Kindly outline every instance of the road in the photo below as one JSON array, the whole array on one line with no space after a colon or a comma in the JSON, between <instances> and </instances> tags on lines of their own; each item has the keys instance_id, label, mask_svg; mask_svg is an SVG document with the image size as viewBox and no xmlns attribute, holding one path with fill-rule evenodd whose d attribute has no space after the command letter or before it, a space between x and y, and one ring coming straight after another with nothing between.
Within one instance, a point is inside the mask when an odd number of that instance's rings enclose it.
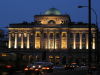
<instances>
[{"instance_id":1,"label":"road","mask_svg":"<svg viewBox=\"0 0 100 75\"><path fill-rule=\"evenodd\" d=\"M70 70L58 69L54 69L54 72L52 73L44 73L41 75L87 75L88 74L88 70L83 68L79 69L81 68L78 69L78 68L74 70ZM19 71L20 72L16 72L12 75L25 75L25 73L23 73ZM100 75L100 74L99 70L98 72L96 71L94 71L93 74L94 75ZM95 73L97 72L97 74Z\"/></svg>"}]
</instances>

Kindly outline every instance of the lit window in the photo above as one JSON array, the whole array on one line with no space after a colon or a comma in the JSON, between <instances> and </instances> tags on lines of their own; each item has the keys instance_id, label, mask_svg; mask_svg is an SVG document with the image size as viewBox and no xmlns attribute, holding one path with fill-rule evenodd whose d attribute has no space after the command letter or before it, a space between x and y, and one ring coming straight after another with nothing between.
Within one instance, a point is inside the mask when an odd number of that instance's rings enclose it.
<instances>
[{"instance_id":1,"label":"lit window","mask_svg":"<svg viewBox=\"0 0 100 75\"><path fill-rule=\"evenodd\" d=\"M21 34L19 34L19 37L21 37Z\"/></svg>"},{"instance_id":2,"label":"lit window","mask_svg":"<svg viewBox=\"0 0 100 75\"><path fill-rule=\"evenodd\" d=\"M27 36L25 32L24 35L25 38Z\"/></svg>"},{"instance_id":3,"label":"lit window","mask_svg":"<svg viewBox=\"0 0 100 75\"><path fill-rule=\"evenodd\" d=\"M12 37L14 37L14 33L12 33Z\"/></svg>"}]
</instances>

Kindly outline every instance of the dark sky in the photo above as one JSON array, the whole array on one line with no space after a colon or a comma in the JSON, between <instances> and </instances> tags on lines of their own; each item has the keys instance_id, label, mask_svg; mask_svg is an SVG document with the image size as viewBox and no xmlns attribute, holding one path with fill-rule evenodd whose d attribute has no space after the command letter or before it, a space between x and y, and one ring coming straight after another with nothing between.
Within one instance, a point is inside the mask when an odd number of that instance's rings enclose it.
<instances>
[{"instance_id":1,"label":"dark sky","mask_svg":"<svg viewBox=\"0 0 100 75\"><path fill-rule=\"evenodd\" d=\"M43 16L47 10L53 7L58 9L64 16L66 12L70 17L72 22L81 22L88 23L88 8L86 7L82 8L78 8L79 5L86 6L88 6L88 0L0 0L0 28L6 30L6 28L2 28L2 27L9 26L10 23L22 23L24 21L30 22L29 23L34 21L34 15L40 15L40 11ZM100 11L100 0L91 0L91 8L92 8L96 11L97 15L97 19L99 28L100 28L100 13L99 15ZM96 23L96 17L95 13L91 10L91 21L92 23Z\"/></svg>"}]
</instances>

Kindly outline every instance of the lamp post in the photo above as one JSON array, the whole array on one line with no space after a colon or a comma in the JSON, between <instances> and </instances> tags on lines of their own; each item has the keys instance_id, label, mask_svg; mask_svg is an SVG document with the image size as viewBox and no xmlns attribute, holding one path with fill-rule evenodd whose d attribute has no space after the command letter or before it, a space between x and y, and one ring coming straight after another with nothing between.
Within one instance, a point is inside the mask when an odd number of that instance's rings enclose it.
<instances>
[{"instance_id":1,"label":"lamp post","mask_svg":"<svg viewBox=\"0 0 100 75\"><path fill-rule=\"evenodd\" d=\"M90 63L91 65L91 0L88 0L89 6L88 4L88 8L89 14L88 12L89 18L88 17L89 27L89 52L88 56L89 54L88 58L89 56L88 62L89 60L88 66L89 66L88 70L88 74L92 74L92 71L90 70L91 66ZM81 6L78 6L78 8L81 8ZM82 7L83 7L83 6L82 5ZM86 5L86 7L87 7L87 6Z\"/></svg>"},{"instance_id":2,"label":"lamp post","mask_svg":"<svg viewBox=\"0 0 100 75\"><path fill-rule=\"evenodd\" d=\"M98 32L99 32L98 28L97 15L94 9L91 8L94 12L96 16L96 26L97 38L97 43L96 41L97 45L97 50L98 48L99 49L98 47ZM98 54L97 59L97 65L99 62L99 55L100 54ZM88 6L78 6L78 8L88 7L89 8ZM95 59L96 59L96 53L97 53L95 49ZM96 60L95 60L95 64L96 64ZM100 52L99 51L99 50L98 51L98 53Z\"/></svg>"}]
</instances>

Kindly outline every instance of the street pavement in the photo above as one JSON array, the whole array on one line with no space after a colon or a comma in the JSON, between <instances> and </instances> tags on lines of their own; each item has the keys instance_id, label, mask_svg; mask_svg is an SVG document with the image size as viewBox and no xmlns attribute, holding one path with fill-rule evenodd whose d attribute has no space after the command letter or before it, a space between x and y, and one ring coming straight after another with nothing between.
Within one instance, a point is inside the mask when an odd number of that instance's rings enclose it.
<instances>
[{"instance_id":1,"label":"street pavement","mask_svg":"<svg viewBox=\"0 0 100 75\"><path fill-rule=\"evenodd\" d=\"M76 68L73 70L65 70L64 67L62 67L56 68L58 67L54 68L54 69L53 73L44 73L41 75L87 75L88 73L88 68L86 67L82 67ZM20 72L22 71L17 71L12 75L25 75L25 73ZM100 72L98 71L93 71L92 74L95 75L100 75ZM5 75L6 75L6 74L5 73Z\"/></svg>"}]
</instances>

